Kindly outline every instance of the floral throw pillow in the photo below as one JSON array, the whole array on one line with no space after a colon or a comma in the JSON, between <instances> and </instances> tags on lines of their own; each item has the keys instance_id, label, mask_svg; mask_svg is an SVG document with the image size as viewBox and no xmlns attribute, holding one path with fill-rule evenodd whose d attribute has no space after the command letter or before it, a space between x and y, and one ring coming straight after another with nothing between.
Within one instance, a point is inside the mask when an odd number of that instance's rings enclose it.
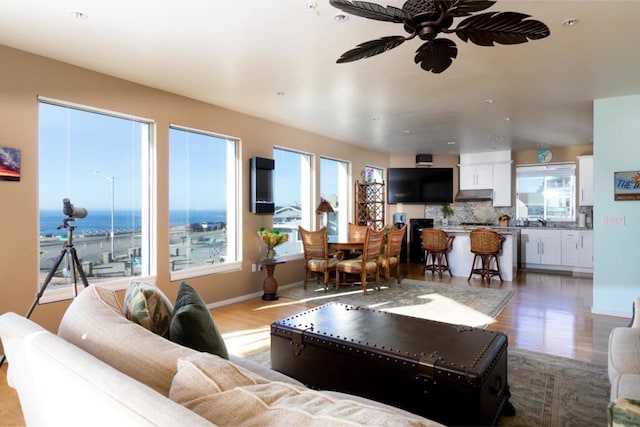
<instances>
[{"instance_id":1,"label":"floral throw pillow","mask_svg":"<svg viewBox=\"0 0 640 427\"><path fill-rule=\"evenodd\" d=\"M123 310L126 318L165 338L169 338L169 331L173 310L173 306L169 300L162 292L159 288L154 285L144 282L131 281L125 294Z\"/></svg>"}]
</instances>

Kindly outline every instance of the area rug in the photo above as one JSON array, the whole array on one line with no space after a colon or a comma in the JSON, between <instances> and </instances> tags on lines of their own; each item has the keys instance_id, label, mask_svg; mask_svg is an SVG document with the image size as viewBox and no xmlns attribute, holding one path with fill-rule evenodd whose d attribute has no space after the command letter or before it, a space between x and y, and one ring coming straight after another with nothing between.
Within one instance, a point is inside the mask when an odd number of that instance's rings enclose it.
<instances>
[{"instance_id":1,"label":"area rug","mask_svg":"<svg viewBox=\"0 0 640 427\"><path fill-rule=\"evenodd\" d=\"M508 348L508 379L512 395L510 400L516 410L515 416L503 416L499 419L498 426L540 427L559 426L570 427L607 426L606 412L610 389L606 366L592 364L575 360L524 350ZM267 348L253 353L245 357L263 366L270 367L270 350Z\"/></svg>"},{"instance_id":2,"label":"area rug","mask_svg":"<svg viewBox=\"0 0 640 427\"><path fill-rule=\"evenodd\" d=\"M501 311L514 295L516 291L487 288L479 288L462 285L432 283L418 280L404 279L400 285L393 281L391 286L381 286L381 290L369 289L367 295L363 295L362 287L358 285L352 286L340 286L337 292L332 286L325 294L321 285L317 286L315 282L309 282L306 291L302 282L278 290L280 297L321 305L330 302L336 302L367 307L414 317L476 327L486 327Z\"/></svg>"}]
</instances>

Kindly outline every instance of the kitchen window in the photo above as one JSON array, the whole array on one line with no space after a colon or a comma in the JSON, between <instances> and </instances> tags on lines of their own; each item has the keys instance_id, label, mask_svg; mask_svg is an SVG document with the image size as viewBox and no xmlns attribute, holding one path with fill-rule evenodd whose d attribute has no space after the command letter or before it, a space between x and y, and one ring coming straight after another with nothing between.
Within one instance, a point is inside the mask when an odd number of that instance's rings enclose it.
<instances>
[{"instance_id":1,"label":"kitchen window","mask_svg":"<svg viewBox=\"0 0 640 427\"><path fill-rule=\"evenodd\" d=\"M516 167L516 218L526 220L575 221L576 209L575 186L576 182L575 175L575 162L543 165L522 165Z\"/></svg>"}]
</instances>

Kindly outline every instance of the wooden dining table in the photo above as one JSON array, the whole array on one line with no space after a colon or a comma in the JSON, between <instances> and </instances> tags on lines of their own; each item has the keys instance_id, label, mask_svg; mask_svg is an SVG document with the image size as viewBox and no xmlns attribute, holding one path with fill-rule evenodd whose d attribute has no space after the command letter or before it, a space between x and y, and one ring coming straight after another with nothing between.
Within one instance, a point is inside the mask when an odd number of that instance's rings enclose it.
<instances>
[{"instance_id":1,"label":"wooden dining table","mask_svg":"<svg viewBox=\"0 0 640 427\"><path fill-rule=\"evenodd\" d=\"M333 238L328 238L328 246L330 250L337 251L348 251L352 250L357 251L362 251L364 248L364 240L354 241L340 240Z\"/></svg>"}]
</instances>

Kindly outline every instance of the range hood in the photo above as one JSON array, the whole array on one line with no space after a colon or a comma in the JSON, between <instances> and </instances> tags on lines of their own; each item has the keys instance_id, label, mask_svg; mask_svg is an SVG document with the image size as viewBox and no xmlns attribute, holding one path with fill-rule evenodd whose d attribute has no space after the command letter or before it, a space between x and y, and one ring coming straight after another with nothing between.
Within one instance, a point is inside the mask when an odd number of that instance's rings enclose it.
<instances>
[{"instance_id":1,"label":"range hood","mask_svg":"<svg viewBox=\"0 0 640 427\"><path fill-rule=\"evenodd\" d=\"M455 198L455 202L470 201L483 201L492 200L493 194L493 189L478 189L476 190L459 190Z\"/></svg>"}]
</instances>

